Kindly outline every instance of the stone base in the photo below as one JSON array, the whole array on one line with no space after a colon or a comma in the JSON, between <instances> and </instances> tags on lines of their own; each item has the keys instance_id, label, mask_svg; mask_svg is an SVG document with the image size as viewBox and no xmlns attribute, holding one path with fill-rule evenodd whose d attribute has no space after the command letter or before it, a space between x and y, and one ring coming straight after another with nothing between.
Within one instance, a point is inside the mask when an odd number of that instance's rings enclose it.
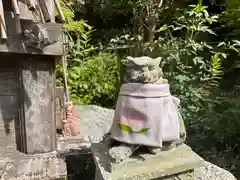
<instances>
[{"instance_id":1,"label":"stone base","mask_svg":"<svg viewBox=\"0 0 240 180\"><path fill-rule=\"evenodd\" d=\"M177 179L182 180L194 180L194 169L203 165L204 160L192 151L190 147L184 144L174 149L167 151L160 151L155 155L146 154L142 154L138 157L132 157L128 159L121 163L111 163L108 153L109 147L104 143L98 143L92 144L91 148L94 158L95 163L98 169L96 172L96 180L155 180L173 180Z\"/></svg>"},{"instance_id":2,"label":"stone base","mask_svg":"<svg viewBox=\"0 0 240 180\"><path fill-rule=\"evenodd\" d=\"M66 180L66 178L69 180L79 179L79 177L88 176L92 174L94 175L94 163L91 163L89 160L91 153L89 149L89 143L84 141L81 137L71 137L69 138L58 138L58 144L57 151L47 153L28 155L12 150L11 152L5 151L4 155L0 159L0 180L8 180L6 179L16 180ZM86 167L91 168L93 172L86 174ZM87 177L83 178L91 179Z\"/></svg>"}]
</instances>

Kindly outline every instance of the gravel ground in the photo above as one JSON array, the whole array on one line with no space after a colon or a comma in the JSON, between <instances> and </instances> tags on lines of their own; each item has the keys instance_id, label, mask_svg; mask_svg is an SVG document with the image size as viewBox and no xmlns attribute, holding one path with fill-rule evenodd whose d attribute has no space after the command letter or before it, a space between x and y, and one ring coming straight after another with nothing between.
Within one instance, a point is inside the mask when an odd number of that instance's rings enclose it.
<instances>
[{"instance_id":1,"label":"gravel ground","mask_svg":"<svg viewBox=\"0 0 240 180\"><path fill-rule=\"evenodd\" d=\"M104 134L109 131L111 125L112 119L114 112L114 110L110 109L108 109L93 105L80 105L76 107L77 109L78 117L80 118L81 124L82 133L87 136L89 136L95 141L93 142L97 142L101 141ZM237 180L231 173L209 162L205 161L205 165L202 167L195 170L196 174L195 176L195 180Z\"/></svg>"},{"instance_id":2,"label":"gravel ground","mask_svg":"<svg viewBox=\"0 0 240 180\"><path fill-rule=\"evenodd\" d=\"M209 162L205 161L205 166L197 169L196 170L195 180L237 180L231 173L213 164Z\"/></svg>"}]
</instances>

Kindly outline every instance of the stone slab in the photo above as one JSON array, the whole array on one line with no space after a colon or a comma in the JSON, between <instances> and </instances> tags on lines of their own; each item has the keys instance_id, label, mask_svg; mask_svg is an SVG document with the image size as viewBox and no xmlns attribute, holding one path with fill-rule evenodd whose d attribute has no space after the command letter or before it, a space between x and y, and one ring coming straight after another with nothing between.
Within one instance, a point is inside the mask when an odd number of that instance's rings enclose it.
<instances>
[{"instance_id":1,"label":"stone slab","mask_svg":"<svg viewBox=\"0 0 240 180\"><path fill-rule=\"evenodd\" d=\"M185 144L174 149L167 151L160 152L155 155L145 154L141 155L141 160L138 158L131 158L119 164L111 163L110 159L108 156L108 146L104 143L99 143L92 143L91 148L97 168L99 168L103 180L130 180L134 179L138 180L163 179L170 180L172 175L176 175L177 177L180 172L180 176L188 177L191 180L191 176L193 180L193 169L201 166L204 162L204 160L191 150L192 149ZM186 176L183 174L187 172Z\"/></svg>"},{"instance_id":2,"label":"stone slab","mask_svg":"<svg viewBox=\"0 0 240 180\"><path fill-rule=\"evenodd\" d=\"M66 180L66 176L70 176L74 177L77 171L72 171L72 174L69 175L68 169L72 169L76 164L77 159L79 162L77 168L84 171L86 164L86 160L89 156L87 150L90 145L87 141L84 141L82 137L78 136L80 137L68 138L58 137L58 143L57 150L52 152L48 153L29 155L16 151L15 148L2 149L0 161L0 180L5 180L9 179L14 180L44 180L58 180ZM78 171L81 176L83 172Z\"/></svg>"}]
</instances>

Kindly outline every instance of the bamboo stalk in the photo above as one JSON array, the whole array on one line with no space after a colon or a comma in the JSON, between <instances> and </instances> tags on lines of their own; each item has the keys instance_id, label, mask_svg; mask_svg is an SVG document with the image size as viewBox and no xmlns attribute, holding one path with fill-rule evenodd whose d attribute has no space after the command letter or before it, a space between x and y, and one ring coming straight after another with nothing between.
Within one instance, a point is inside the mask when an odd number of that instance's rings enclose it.
<instances>
[{"instance_id":1,"label":"bamboo stalk","mask_svg":"<svg viewBox=\"0 0 240 180\"><path fill-rule=\"evenodd\" d=\"M50 22L54 23L55 21L55 6L54 1L50 0L52 1L47 0L43 0L45 3L47 7L50 17Z\"/></svg>"},{"instance_id":2,"label":"bamboo stalk","mask_svg":"<svg viewBox=\"0 0 240 180\"><path fill-rule=\"evenodd\" d=\"M1 40L7 40L7 38L6 25L5 20L4 13L2 0L0 0L0 26L1 36Z\"/></svg>"},{"instance_id":3,"label":"bamboo stalk","mask_svg":"<svg viewBox=\"0 0 240 180\"><path fill-rule=\"evenodd\" d=\"M21 31L20 16L20 12L17 0L12 0L12 8L14 13L15 19L16 29L16 33L19 33L20 35Z\"/></svg>"},{"instance_id":4,"label":"bamboo stalk","mask_svg":"<svg viewBox=\"0 0 240 180\"><path fill-rule=\"evenodd\" d=\"M15 15L20 15L20 12L17 0L12 0L12 4L13 10Z\"/></svg>"},{"instance_id":5,"label":"bamboo stalk","mask_svg":"<svg viewBox=\"0 0 240 180\"><path fill-rule=\"evenodd\" d=\"M39 5L41 9L45 22L47 22L51 21L51 19L48 9L44 0L39 0Z\"/></svg>"},{"instance_id":6,"label":"bamboo stalk","mask_svg":"<svg viewBox=\"0 0 240 180\"><path fill-rule=\"evenodd\" d=\"M60 4L58 0L54 0L55 5L60 16L61 20L61 21L65 22L65 20L66 22L65 17L61 8Z\"/></svg>"},{"instance_id":7,"label":"bamboo stalk","mask_svg":"<svg viewBox=\"0 0 240 180\"><path fill-rule=\"evenodd\" d=\"M45 21L41 8L39 6L39 12L42 23L45 23Z\"/></svg>"},{"instance_id":8,"label":"bamboo stalk","mask_svg":"<svg viewBox=\"0 0 240 180\"><path fill-rule=\"evenodd\" d=\"M27 2L28 7L31 11L35 11L36 9L36 5L34 1L35 0L26 0Z\"/></svg>"},{"instance_id":9,"label":"bamboo stalk","mask_svg":"<svg viewBox=\"0 0 240 180\"><path fill-rule=\"evenodd\" d=\"M44 16L42 10L40 6L40 1L42 0L37 0L37 4L36 7L37 9L42 23L46 23L45 22Z\"/></svg>"}]
</instances>

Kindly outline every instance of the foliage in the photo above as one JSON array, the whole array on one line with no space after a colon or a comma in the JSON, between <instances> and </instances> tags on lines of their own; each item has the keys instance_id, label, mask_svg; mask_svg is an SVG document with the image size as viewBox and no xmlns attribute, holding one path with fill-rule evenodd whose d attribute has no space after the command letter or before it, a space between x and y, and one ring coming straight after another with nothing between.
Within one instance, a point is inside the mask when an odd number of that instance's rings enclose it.
<instances>
[{"instance_id":1,"label":"foliage","mask_svg":"<svg viewBox=\"0 0 240 180\"><path fill-rule=\"evenodd\" d=\"M73 42L77 39L80 42L84 44L86 44L90 41L89 36L93 31L93 29L86 21L82 19L76 20L74 6L75 8L75 4L70 0L60 0L60 4L62 8L64 16L66 20L64 24L63 25L64 30L67 37L66 41L68 41L71 49L71 45L75 43ZM56 10L56 17L59 22L60 20L59 21L60 18L58 12Z\"/></svg>"},{"instance_id":2,"label":"foliage","mask_svg":"<svg viewBox=\"0 0 240 180\"><path fill-rule=\"evenodd\" d=\"M157 31L159 32L164 31L164 38L160 36L155 42L157 48L165 58L162 64L167 76L172 84L172 87L175 92L182 92L178 93L183 103L183 109L186 119L193 118L192 114L199 110L204 95L209 95L209 90L218 86L218 81L221 77L223 73L221 62L221 54L214 52L214 47L206 41L201 40L201 37L207 34L216 35L209 26L209 24L216 22L217 16L209 16L206 10L206 7L199 5L191 5L188 10L187 8L182 15L174 19L173 24L163 26ZM176 37L173 33L181 34L181 36Z\"/></svg>"},{"instance_id":3,"label":"foliage","mask_svg":"<svg viewBox=\"0 0 240 180\"><path fill-rule=\"evenodd\" d=\"M179 12L183 15L173 19L173 24L164 25L155 32L159 35L154 41L154 44L145 43L141 34L130 36L132 35L124 35L111 40L111 43L117 44L117 46L127 44L133 54L131 55L140 56L138 55L162 56L164 60L162 61L161 65L164 69L165 75L169 80L172 85L173 92L177 92L183 102L184 114L192 118L192 112L196 112L200 107L202 99L202 95L208 91L211 87L218 86L218 81L221 77L223 73L221 62L221 53L217 53L213 51L214 48L206 41L202 41L200 37L203 33L215 35L211 28L207 25L216 22L217 16L209 16L205 6L197 5L191 5L190 7L182 12ZM178 36L174 35L175 32Z\"/></svg>"},{"instance_id":4,"label":"foliage","mask_svg":"<svg viewBox=\"0 0 240 180\"><path fill-rule=\"evenodd\" d=\"M239 51L239 41L235 40L231 42L218 41L215 46L210 40L217 36L211 27L219 21L217 15L211 16L208 14L207 7L199 5L191 5L187 8L176 10L178 15L173 17L172 22L168 24L162 25L156 30L154 44L144 43L142 34L135 34L130 32L121 36L111 40L111 47L128 47L128 53L134 56L150 55L151 57L162 56L163 60L161 64L164 70L166 76L171 84L172 92L181 98L182 111L188 132L188 142L201 156L235 172L237 161L234 161L234 154L239 154L237 146L238 140L234 136L240 137L239 130L239 110L240 99L236 97L236 88L239 92L239 86L226 90L221 89L221 85L222 79L226 73L230 72L239 67L239 61L235 61L227 66L226 63L228 56L237 55ZM231 95L225 93L229 91ZM225 159L226 156L231 159Z\"/></svg>"},{"instance_id":5,"label":"foliage","mask_svg":"<svg viewBox=\"0 0 240 180\"><path fill-rule=\"evenodd\" d=\"M222 35L224 39L229 40L240 37L239 36L240 34L239 26L240 28L240 1L236 0L229 0L225 2L225 10L220 13L220 26L216 27L216 29L222 32L224 32Z\"/></svg>"},{"instance_id":6,"label":"foliage","mask_svg":"<svg viewBox=\"0 0 240 180\"><path fill-rule=\"evenodd\" d=\"M68 82L70 87L71 93L71 97L75 103L80 103L91 104L95 104L104 103L100 101L109 102L114 102L116 95L116 89L118 81L117 59L114 55L106 53L102 53L88 57L81 63L70 68L69 71L69 80ZM104 105L109 105L108 103Z\"/></svg>"},{"instance_id":7,"label":"foliage","mask_svg":"<svg viewBox=\"0 0 240 180\"><path fill-rule=\"evenodd\" d=\"M92 30L88 30L90 31L85 31L83 35L82 33L81 36L77 38L74 45L73 45L69 51L70 66L75 66L84 61L84 58L89 57L91 54L95 49L95 47L94 46L90 44L92 32Z\"/></svg>"},{"instance_id":8,"label":"foliage","mask_svg":"<svg viewBox=\"0 0 240 180\"><path fill-rule=\"evenodd\" d=\"M70 90L71 95L71 99L76 103L82 103L91 104L89 103L100 104L104 99L104 106L112 106L116 96L116 85L118 82L118 76L117 63L116 56L108 53L97 53L95 47L90 44L93 28L89 25L82 19L76 21L75 13L76 13L74 9L75 5L70 1L60 1L63 9L63 12L66 18L66 22L64 24L65 33L67 37L67 41L69 46L66 53L68 62L68 83ZM57 84L62 86L63 82L63 70L61 64L57 64L58 75L57 78ZM58 17L58 14L55 15Z\"/></svg>"},{"instance_id":9,"label":"foliage","mask_svg":"<svg viewBox=\"0 0 240 180\"><path fill-rule=\"evenodd\" d=\"M68 57L68 73L72 99L78 103L92 103L110 107L114 106L117 90L118 76L117 57L111 50L117 50L117 54L123 58L128 55L133 56L141 56L145 55L153 57L163 56L162 66L164 74L171 84L172 93L181 99L182 113L185 119L188 135L188 142L194 150L206 159L232 171L239 177L237 173L240 168L238 164L240 135L240 115L239 111L240 101L239 97L240 83L239 39L240 13L239 0L231 0L227 1L221 0L165 0L162 5L160 0L151 1L147 0L124 0L90 1L94 4L81 8L81 13L76 13L76 4L69 0L65 0L61 2L68 21L64 25L70 41L74 45L70 46ZM100 49L110 49L111 51L107 53L105 51L100 53L96 51L97 44L101 44ZM105 43L110 40L109 46L105 48ZM197 4L188 6L190 2ZM203 5L208 4L210 9ZM146 39L146 34L151 37ZM60 65L58 69L61 74Z\"/></svg>"}]
</instances>

